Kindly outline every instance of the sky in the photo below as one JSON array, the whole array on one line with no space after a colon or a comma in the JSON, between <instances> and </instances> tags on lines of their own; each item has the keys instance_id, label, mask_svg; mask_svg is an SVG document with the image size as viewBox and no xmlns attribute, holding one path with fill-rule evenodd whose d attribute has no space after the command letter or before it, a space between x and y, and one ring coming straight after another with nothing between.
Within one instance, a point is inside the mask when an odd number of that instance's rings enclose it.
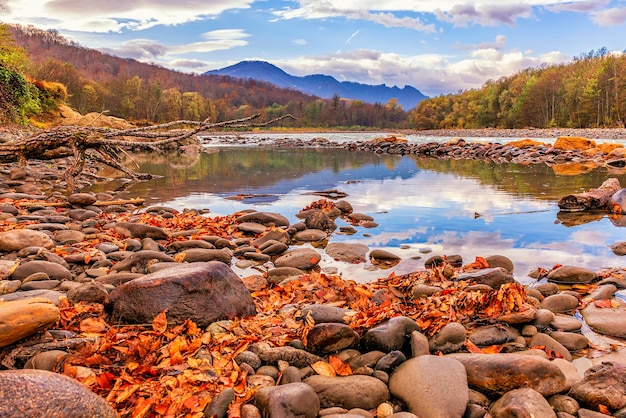
<instances>
[{"instance_id":1,"label":"sky","mask_svg":"<svg viewBox=\"0 0 626 418\"><path fill-rule=\"evenodd\" d=\"M247 0L0 0L0 21L52 29L83 46L189 73L199 73L232 65L245 60L263 60L276 65L292 75L327 74L339 80L402 87L409 84L430 97L480 87L489 80L496 80L526 68L570 62L574 57L605 47L610 51L624 51L626 47L626 0Z\"/></svg>"}]
</instances>

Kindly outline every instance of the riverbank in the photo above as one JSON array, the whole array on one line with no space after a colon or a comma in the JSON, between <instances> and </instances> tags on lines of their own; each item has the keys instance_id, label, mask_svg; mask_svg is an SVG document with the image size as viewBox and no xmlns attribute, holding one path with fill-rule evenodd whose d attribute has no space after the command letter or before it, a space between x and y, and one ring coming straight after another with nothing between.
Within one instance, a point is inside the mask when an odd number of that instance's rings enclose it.
<instances>
[{"instance_id":1,"label":"riverbank","mask_svg":"<svg viewBox=\"0 0 626 418\"><path fill-rule=\"evenodd\" d=\"M487 128L483 129L443 129L433 130L411 131L405 133L420 136L452 137L469 138L478 138L482 137L493 138L514 138L523 139L527 138L536 139L555 139L561 136L573 136L582 137L599 140L619 140L626 139L626 129L622 128L587 128L583 129L575 128L558 128L540 129L536 128L516 129L506 129Z\"/></svg>"},{"instance_id":2,"label":"riverbank","mask_svg":"<svg viewBox=\"0 0 626 418\"><path fill-rule=\"evenodd\" d=\"M568 265L536 273L537 283L523 287L512 278L514 261L498 255L470 260L441 253L428 258L428 269L401 276L390 275L398 256L357 244L327 245L328 236L366 228L376 221L369 213L355 213L348 201L321 198L290 220L279 214L253 210L210 219L192 207L182 213L167 207L142 207L140 202L119 202L116 192L64 195L63 164L45 167L35 163L23 168L11 164L3 167L0 223L4 303L0 305L0 321L17 339L4 344L0 357L4 369L31 367L69 375L83 384L123 416L225 416L227 409L245 416L296 414L310 416L351 411L366 416L405 416L463 416L505 415L521 407L538 416L550 416L556 411L582 417L605 408L616 416L624 415L626 383L622 382L624 355L620 340L602 339L587 330L589 326L602 335L625 338L624 303L614 294L624 287L624 272L616 268L595 272ZM318 249L339 262L376 265L382 280L357 284L353 278L336 276L324 266ZM28 404L41 413L48 401L32 389L21 393L1 384L0 412ZM79 411L86 406L88 397L78 389L66 404ZM254 265L259 273L240 278L226 266ZM88 169L77 181L87 185L96 178ZM378 143L376 152L390 152L397 145ZM617 366L601 366L598 357L612 358ZM333 222L340 217L352 225L339 230ZM457 150L477 146L457 142L447 145ZM1 373L15 385L20 373ZM607 391L600 383L613 379L617 383ZM228 283L220 291L203 283ZM583 372L597 363L596 367L583 378ZM523 153L540 152L531 147ZM512 148L500 149L503 156Z\"/></svg>"}]
</instances>

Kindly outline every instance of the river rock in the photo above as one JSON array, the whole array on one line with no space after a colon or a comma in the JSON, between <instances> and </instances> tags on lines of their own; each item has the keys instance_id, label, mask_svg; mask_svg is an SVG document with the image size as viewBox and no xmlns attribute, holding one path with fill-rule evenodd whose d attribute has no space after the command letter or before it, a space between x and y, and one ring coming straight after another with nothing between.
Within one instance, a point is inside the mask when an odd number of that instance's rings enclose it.
<instances>
[{"instance_id":1,"label":"river rock","mask_svg":"<svg viewBox=\"0 0 626 418\"><path fill-rule=\"evenodd\" d=\"M0 347L4 347L24 338L34 333L42 330L52 325L60 319L60 310L47 299L41 298L31 298L31 299L16 301L7 301L0 303Z\"/></svg>"},{"instance_id":2,"label":"river rock","mask_svg":"<svg viewBox=\"0 0 626 418\"><path fill-rule=\"evenodd\" d=\"M557 341L565 347L568 351L573 352L579 351L584 349L589 346L589 342L588 338L583 335L578 333L570 332L555 331L548 333L550 337Z\"/></svg>"},{"instance_id":3,"label":"river rock","mask_svg":"<svg viewBox=\"0 0 626 418\"><path fill-rule=\"evenodd\" d=\"M560 314L556 314L550 324L552 328L558 331L571 332L579 330L582 328L582 322L579 320L569 315Z\"/></svg>"},{"instance_id":4,"label":"river rock","mask_svg":"<svg viewBox=\"0 0 626 418\"><path fill-rule=\"evenodd\" d=\"M555 313L560 313L572 311L577 310L579 302L578 298L572 295L565 293L559 293L546 297L541 303L539 307L543 309L547 309Z\"/></svg>"},{"instance_id":5,"label":"river rock","mask_svg":"<svg viewBox=\"0 0 626 418\"><path fill-rule=\"evenodd\" d=\"M464 366L458 361L450 358L428 355L424 355L406 361L396 368L389 380L389 389L392 395L403 401L408 407L409 411L417 415L421 418L446 418L463 417L469 400L469 394L467 376Z\"/></svg>"},{"instance_id":6,"label":"river rock","mask_svg":"<svg viewBox=\"0 0 626 418\"><path fill-rule=\"evenodd\" d=\"M445 354L457 351L465 346L467 332L465 328L462 324L456 322L452 322L445 325L430 341L430 351L433 352L439 351Z\"/></svg>"},{"instance_id":7,"label":"river rock","mask_svg":"<svg viewBox=\"0 0 626 418\"><path fill-rule=\"evenodd\" d=\"M72 378L52 372L41 370L2 370L0 374L0 416L27 418L52 417L77 418L89 417L110 418L116 418L117 414L106 401Z\"/></svg>"},{"instance_id":8,"label":"river rock","mask_svg":"<svg viewBox=\"0 0 626 418\"><path fill-rule=\"evenodd\" d=\"M97 200L96 196L88 193L75 193L70 195L67 199L69 204L82 207L87 206L94 204Z\"/></svg>"},{"instance_id":9,"label":"river rock","mask_svg":"<svg viewBox=\"0 0 626 418\"><path fill-rule=\"evenodd\" d=\"M619 256L623 256L626 255L626 242L618 242L616 243L615 243L611 246L610 247L615 255Z\"/></svg>"},{"instance_id":10,"label":"river rock","mask_svg":"<svg viewBox=\"0 0 626 418\"><path fill-rule=\"evenodd\" d=\"M579 267L565 265L549 272L547 276L547 280L556 283L572 284L583 283L590 283L598 277L596 273L590 270Z\"/></svg>"},{"instance_id":11,"label":"river rock","mask_svg":"<svg viewBox=\"0 0 626 418\"><path fill-rule=\"evenodd\" d=\"M61 303L61 299L66 299L66 293L54 290L38 289L39 290L20 291L3 295L2 298L5 302L23 300L27 300L35 298L42 298L46 299L51 302L58 307Z\"/></svg>"},{"instance_id":12,"label":"river rock","mask_svg":"<svg viewBox=\"0 0 626 418\"><path fill-rule=\"evenodd\" d=\"M460 361L466 368L469 386L488 395L501 395L509 391L522 387L530 387L545 396L559 393L566 388L566 379L561 370L547 359L537 356L513 353L497 354L470 354L456 353L449 356Z\"/></svg>"},{"instance_id":13,"label":"river rock","mask_svg":"<svg viewBox=\"0 0 626 418\"><path fill-rule=\"evenodd\" d=\"M21 288L22 282L19 280L0 280L0 296L8 293L12 293L15 292Z\"/></svg>"},{"instance_id":14,"label":"river rock","mask_svg":"<svg viewBox=\"0 0 626 418\"><path fill-rule=\"evenodd\" d=\"M179 323L191 318L199 327L204 327L217 320L253 315L256 311L250 293L236 274L226 264L216 261L211 262L186 264L176 268L162 270L130 281L121 285L110 293L107 305L114 321L119 321L134 323L150 323L156 315L166 309L168 321Z\"/></svg>"},{"instance_id":15,"label":"river rock","mask_svg":"<svg viewBox=\"0 0 626 418\"><path fill-rule=\"evenodd\" d=\"M235 399L236 394L232 388L226 388L214 397L211 401L205 408L204 412L204 416L207 417L226 418L228 415L228 409L230 405Z\"/></svg>"},{"instance_id":16,"label":"river rock","mask_svg":"<svg viewBox=\"0 0 626 418\"><path fill-rule=\"evenodd\" d=\"M544 347L549 350L553 351L559 354L568 361L572 361L572 356L568 349L556 340L548 335L543 333L537 333L532 337L528 343L529 347Z\"/></svg>"},{"instance_id":17,"label":"river rock","mask_svg":"<svg viewBox=\"0 0 626 418\"><path fill-rule=\"evenodd\" d=\"M456 280L469 280L474 283L478 283L487 285L494 289L499 289L504 283L513 283L514 279L508 271L501 267L496 267L494 268L480 269L476 271L461 273L457 276Z\"/></svg>"},{"instance_id":18,"label":"river rock","mask_svg":"<svg viewBox=\"0 0 626 418\"><path fill-rule=\"evenodd\" d=\"M333 221L329 215L324 212L320 210L313 210L305 219L305 224L308 229L316 229L328 232L333 231L337 228L337 224Z\"/></svg>"},{"instance_id":19,"label":"river rock","mask_svg":"<svg viewBox=\"0 0 626 418\"><path fill-rule=\"evenodd\" d=\"M391 351L397 350L405 352L409 352L410 348L410 336L413 331L422 331L414 319L402 316L391 318L368 330L364 335L362 339L362 343L365 348L369 350L378 350L387 353Z\"/></svg>"},{"instance_id":20,"label":"river rock","mask_svg":"<svg viewBox=\"0 0 626 418\"><path fill-rule=\"evenodd\" d=\"M307 248L302 248L289 251L277 259L274 263L276 267L290 267L302 270L309 270L316 266L320 262L321 258L320 254L315 250Z\"/></svg>"},{"instance_id":21,"label":"river rock","mask_svg":"<svg viewBox=\"0 0 626 418\"><path fill-rule=\"evenodd\" d=\"M310 329L307 335L307 349L312 352L317 353L329 353L336 352L353 346L359 341L359 335L351 328L347 325L339 323L334 323L325 323L317 324Z\"/></svg>"},{"instance_id":22,"label":"river rock","mask_svg":"<svg viewBox=\"0 0 626 418\"><path fill-rule=\"evenodd\" d=\"M55 245L54 241L50 237L50 236L43 232L30 229L15 229L0 233L0 251L11 252L20 250L27 247L42 247L48 249L52 249Z\"/></svg>"},{"instance_id":23,"label":"river rock","mask_svg":"<svg viewBox=\"0 0 626 418\"><path fill-rule=\"evenodd\" d=\"M165 240L169 238L169 234L161 228L144 224L128 222L117 222L113 228L115 232L125 237L142 239L145 238L151 238L157 240Z\"/></svg>"},{"instance_id":24,"label":"river rock","mask_svg":"<svg viewBox=\"0 0 626 418\"><path fill-rule=\"evenodd\" d=\"M494 268L498 267L503 268L511 275L514 271L514 264L512 260L505 256L501 255L493 255L485 258L490 268Z\"/></svg>"},{"instance_id":25,"label":"river rock","mask_svg":"<svg viewBox=\"0 0 626 418\"><path fill-rule=\"evenodd\" d=\"M293 237L296 241L305 242L316 242L324 240L328 237L327 233L322 230L316 229L306 229L301 231L296 232Z\"/></svg>"},{"instance_id":26,"label":"river rock","mask_svg":"<svg viewBox=\"0 0 626 418\"><path fill-rule=\"evenodd\" d=\"M69 302L73 304L81 302L92 303L98 303L103 304L108 294L107 290L103 284L93 281L89 282L83 283L69 291L67 295Z\"/></svg>"},{"instance_id":27,"label":"river rock","mask_svg":"<svg viewBox=\"0 0 626 418\"><path fill-rule=\"evenodd\" d=\"M618 410L626 406L626 364L618 363L605 362L588 369L585 373L583 380L573 385L568 394L582 404L588 406L598 409L599 405L604 405L611 411Z\"/></svg>"},{"instance_id":28,"label":"river rock","mask_svg":"<svg viewBox=\"0 0 626 418\"><path fill-rule=\"evenodd\" d=\"M266 226L288 227L289 223L288 219L282 215L277 213L265 212L252 212L240 216L235 220L239 223L248 222L254 222L262 224Z\"/></svg>"},{"instance_id":29,"label":"river rock","mask_svg":"<svg viewBox=\"0 0 626 418\"><path fill-rule=\"evenodd\" d=\"M389 400L390 394L386 384L374 377L361 375L342 376L332 377L317 375L305 378L304 382L312 387L319 397L320 407L324 408L335 407L340 407L348 409L356 408L360 408L369 410L374 409L381 403Z\"/></svg>"},{"instance_id":30,"label":"river rock","mask_svg":"<svg viewBox=\"0 0 626 418\"><path fill-rule=\"evenodd\" d=\"M400 351L391 351L377 361L375 366L375 370L382 371L386 373L390 373L398 367L398 366L406 361L406 356Z\"/></svg>"},{"instance_id":31,"label":"river rock","mask_svg":"<svg viewBox=\"0 0 626 418\"><path fill-rule=\"evenodd\" d=\"M369 249L365 244L333 242L328 244L325 249L326 253L335 260L351 263L353 264L365 262L365 257Z\"/></svg>"},{"instance_id":32,"label":"river rock","mask_svg":"<svg viewBox=\"0 0 626 418\"><path fill-rule=\"evenodd\" d=\"M273 284L277 284L281 282L286 279L294 277L299 277L305 273L304 271L298 268L292 267L277 267L279 268L270 269L267 273L267 278L268 282Z\"/></svg>"},{"instance_id":33,"label":"river rock","mask_svg":"<svg viewBox=\"0 0 626 418\"><path fill-rule=\"evenodd\" d=\"M237 225L237 229L243 232L248 232L252 234L260 234L266 231L266 226L262 224L255 222L242 222Z\"/></svg>"},{"instance_id":34,"label":"river rock","mask_svg":"<svg viewBox=\"0 0 626 418\"><path fill-rule=\"evenodd\" d=\"M369 252L369 256L373 263L391 264L395 264L399 262L401 258L395 254L385 250L381 249L375 249Z\"/></svg>"},{"instance_id":35,"label":"river rock","mask_svg":"<svg viewBox=\"0 0 626 418\"><path fill-rule=\"evenodd\" d=\"M261 388L255 392L254 397L257 406L263 414L263 416L272 417L289 417L316 418L320 409L320 401L314 389L308 384L297 382L278 386Z\"/></svg>"},{"instance_id":36,"label":"river rock","mask_svg":"<svg viewBox=\"0 0 626 418\"><path fill-rule=\"evenodd\" d=\"M501 397L489 408L489 412L493 418L528 417L535 417L548 418L557 416L548 402L540 393L530 388L520 388L508 392Z\"/></svg>"},{"instance_id":37,"label":"river rock","mask_svg":"<svg viewBox=\"0 0 626 418\"><path fill-rule=\"evenodd\" d=\"M191 248L187 250L180 253L180 261L189 263L200 262L214 261L218 261L222 262L226 264L230 264L232 260L232 256L230 250L226 249L215 249L195 248Z\"/></svg>"},{"instance_id":38,"label":"river rock","mask_svg":"<svg viewBox=\"0 0 626 418\"><path fill-rule=\"evenodd\" d=\"M174 262L175 260L170 256L159 251L142 250L131 253L124 252L129 255L114 265L110 270L118 272L129 271L143 273L147 272L147 268L154 260L164 262ZM113 253L106 256L110 258L115 254Z\"/></svg>"},{"instance_id":39,"label":"river rock","mask_svg":"<svg viewBox=\"0 0 626 418\"><path fill-rule=\"evenodd\" d=\"M487 346L504 344L515 340L520 334L515 328L501 325L490 325L486 326L476 327L468 333L468 339L478 346L484 347Z\"/></svg>"},{"instance_id":40,"label":"river rock","mask_svg":"<svg viewBox=\"0 0 626 418\"><path fill-rule=\"evenodd\" d=\"M301 316L306 317L310 315L315 324L328 323L348 323L352 315L357 313L346 308L339 307L323 304L313 304L305 306L301 310Z\"/></svg>"},{"instance_id":41,"label":"river rock","mask_svg":"<svg viewBox=\"0 0 626 418\"><path fill-rule=\"evenodd\" d=\"M39 260L34 260L19 265L10 277L15 280L23 280L31 275L35 273L43 272L47 274L50 279L57 280L72 280L72 273L65 267L59 264L47 261Z\"/></svg>"},{"instance_id":42,"label":"river rock","mask_svg":"<svg viewBox=\"0 0 626 418\"><path fill-rule=\"evenodd\" d=\"M626 338L626 320L625 303L619 299L611 299L612 303L616 305L615 307L599 307L594 303L589 303L585 308L580 311L587 325L595 331L601 334L622 338Z\"/></svg>"}]
</instances>

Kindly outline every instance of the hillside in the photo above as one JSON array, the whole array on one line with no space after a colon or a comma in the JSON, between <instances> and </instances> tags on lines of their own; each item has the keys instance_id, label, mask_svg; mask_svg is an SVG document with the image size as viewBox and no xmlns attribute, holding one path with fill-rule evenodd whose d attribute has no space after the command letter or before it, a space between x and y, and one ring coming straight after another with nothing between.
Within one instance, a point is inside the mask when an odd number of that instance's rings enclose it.
<instances>
[{"instance_id":1,"label":"hillside","mask_svg":"<svg viewBox=\"0 0 626 418\"><path fill-rule=\"evenodd\" d=\"M224 75L246 79L251 79L268 82L280 87L291 88L309 94L329 99L336 95L342 98L357 100L372 104L377 103L386 103L393 98L405 109L412 109L421 101L428 98L412 86L406 86L401 89L396 86L390 87L383 85L370 85L347 81L341 82L330 76L318 74L301 77L291 75L274 65L264 61L243 61L237 64L220 69L206 72L207 75Z\"/></svg>"},{"instance_id":2,"label":"hillside","mask_svg":"<svg viewBox=\"0 0 626 418\"><path fill-rule=\"evenodd\" d=\"M488 81L482 88L423 100L409 116L413 127L420 129L497 128L612 128L625 126L626 110L626 52L614 53L602 48L579 56L567 64L529 68L495 81Z\"/></svg>"},{"instance_id":3,"label":"hillside","mask_svg":"<svg viewBox=\"0 0 626 418\"><path fill-rule=\"evenodd\" d=\"M182 73L131 59L120 58L81 46L66 39L54 31L44 31L29 27L10 25L9 30L16 43L27 51L32 63L29 73L34 79L58 82L67 87L68 104L83 114L106 110L110 115L142 123L157 123L180 119L221 121L246 117L260 112L263 120L293 114L298 120L282 124L289 127L298 127L403 128L408 127L408 113L396 108L388 108L382 105L353 104L348 101L336 102L324 99L289 88L280 87L268 82L220 75L203 75Z\"/></svg>"}]
</instances>

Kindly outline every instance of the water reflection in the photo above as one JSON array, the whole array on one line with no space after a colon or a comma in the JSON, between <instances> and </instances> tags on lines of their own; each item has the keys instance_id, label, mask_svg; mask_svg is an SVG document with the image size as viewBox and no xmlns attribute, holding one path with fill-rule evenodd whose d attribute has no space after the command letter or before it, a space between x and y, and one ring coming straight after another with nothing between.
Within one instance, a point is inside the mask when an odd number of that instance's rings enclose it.
<instances>
[{"instance_id":1,"label":"water reflection","mask_svg":"<svg viewBox=\"0 0 626 418\"><path fill-rule=\"evenodd\" d=\"M448 160L345 151L341 149L236 147L232 148L210 148L207 153L192 157L176 155L134 155L135 170L164 176L158 179L129 186L124 192L130 197L145 196L149 204L158 203L179 208L209 208L213 214L223 215L250 208L278 212L296 222L295 213L320 197L309 194L315 191L337 189L348 194L347 199L357 211L372 215L380 226L370 229L362 229L355 235L333 235L332 241L361 242L373 247L383 247L401 255L404 261L394 268L397 275L422 266L424 259L433 254L461 254L467 263L477 256L500 254L510 257L515 262L517 279L525 281L526 272L538 266L549 268L556 264L572 264L596 270L602 267L622 266L624 262L612 253L608 246L624 239L623 217L611 219L603 213L582 216L559 214L556 202L561 196L597 187L612 174L601 168L574 176L560 175L546 165L497 164L464 160ZM360 266L340 266L340 272L351 279L370 280L381 276L381 272L367 272ZM95 186L94 191L123 187L122 183L110 182ZM617 176L622 184L626 184L626 176ZM231 201L231 197L239 195L248 197ZM114 172L102 172L106 176L112 176ZM426 247L432 254L424 254Z\"/></svg>"}]
</instances>

